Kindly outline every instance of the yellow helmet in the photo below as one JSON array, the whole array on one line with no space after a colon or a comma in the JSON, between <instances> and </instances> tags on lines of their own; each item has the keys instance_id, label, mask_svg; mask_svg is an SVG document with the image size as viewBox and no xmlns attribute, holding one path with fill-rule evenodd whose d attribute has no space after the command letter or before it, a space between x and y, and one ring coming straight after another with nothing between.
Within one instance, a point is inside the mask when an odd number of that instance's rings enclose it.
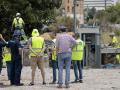
<instances>
[{"instance_id":1,"label":"yellow helmet","mask_svg":"<svg viewBox=\"0 0 120 90\"><path fill-rule=\"evenodd\" d=\"M33 29L32 33L32 37L36 37L40 35L39 34L38 29Z\"/></svg>"}]
</instances>

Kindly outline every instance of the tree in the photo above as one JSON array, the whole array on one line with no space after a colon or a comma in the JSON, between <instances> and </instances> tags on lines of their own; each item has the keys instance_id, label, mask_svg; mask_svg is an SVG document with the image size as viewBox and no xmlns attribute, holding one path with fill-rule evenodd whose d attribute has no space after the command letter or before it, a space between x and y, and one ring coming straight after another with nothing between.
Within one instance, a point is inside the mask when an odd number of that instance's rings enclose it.
<instances>
[{"instance_id":1,"label":"tree","mask_svg":"<svg viewBox=\"0 0 120 90\"><path fill-rule=\"evenodd\" d=\"M88 15L89 19L93 19L96 13L96 8L94 7L90 9L88 13Z\"/></svg>"},{"instance_id":2,"label":"tree","mask_svg":"<svg viewBox=\"0 0 120 90\"><path fill-rule=\"evenodd\" d=\"M21 13L22 17L23 18L25 22L28 26L27 29L31 29L29 28L28 27L36 27L40 25L38 24L45 22L45 21L55 17L55 9L59 8L61 6L62 0L0 0L0 29L1 29L0 33L3 32L7 32L3 30L6 29L8 29L6 30L10 32L10 29L12 21L16 13L19 12ZM29 30L28 32L30 32Z\"/></svg>"},{"instance_id":3,"label":"tree","mask_svg":"<svg viewBox=\"0 0 120 90\"><path fill-rule=\"evenodd\" d=\"M96 8L94 7L90 8L92 9L87 8L83 11L85 11L85 17L87 24L91 24L89 23L93 24L94 22L94 21L96 14Z\"/></svg>"},{"instance_id":4,"label":"tree","mask_svg":"<svg viewBox=\"0 0 120 90\"><path fill-rule=\"evenodd\" d=\"M107 10L98 11L97 14L97 18L102 21L105 20L106 22L113 23L120 23L120 4L116 4L115 6L112 6L106 9Z\"/></svg>"}]
</instances>

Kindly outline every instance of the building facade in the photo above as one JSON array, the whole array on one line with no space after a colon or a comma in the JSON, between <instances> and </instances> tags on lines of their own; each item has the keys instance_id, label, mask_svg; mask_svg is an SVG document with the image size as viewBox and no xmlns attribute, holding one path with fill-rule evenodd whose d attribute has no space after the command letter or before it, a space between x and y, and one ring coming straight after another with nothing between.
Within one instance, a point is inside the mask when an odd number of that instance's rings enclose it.
<instances>
[{"instance_id":1,"label":"building facade","mask_svg":"<svg viewBox=\"0 0 120 90\"><path fill-rule=\"evenodd\" d=\"M76 0L76 17L79 22L79 24L83 24L84 22L84 12L83 14L84 10L84 0ZM73 1L75 0L63 0L63 3L62 8L64 8L65 15L73 18L73 7L74 9Z\"/></svg>"},{"instance_id":2,"label":"building facade","mask_svg":"<svg viewBox=\"0 0 120 90\"><path fill-rule=\"evenodd\" d=\"M115 4L115 0L84 0L84 8L90 8L95 7L96 9L97 10L101 10L111 6Z\"/></svg>"},{"instance_id":3,"label":"building facade","mask_svg":"<svg viewBox=\"0 0 120 90\"><path fill-rule=\"evenodd\" d=\"M120 3L120 0L116 0L116 3Z\"/></svg>"}]
</instances>

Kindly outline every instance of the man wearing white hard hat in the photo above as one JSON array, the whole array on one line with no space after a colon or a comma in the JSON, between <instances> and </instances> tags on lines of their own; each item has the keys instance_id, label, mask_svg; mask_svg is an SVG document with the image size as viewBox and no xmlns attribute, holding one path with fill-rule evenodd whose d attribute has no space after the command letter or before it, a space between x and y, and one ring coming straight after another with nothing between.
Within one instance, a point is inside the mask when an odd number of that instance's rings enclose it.
<instances>
[{"instance_id":1,"label":"man wearing white hard hat","mask_svg":"<svg viewBox=\"0 0 120 90\"><path fill-rule=\"evenodd\" d=\"M13 20L12 25L12 29L17 30L21 30L21 33L24 40L27 40L27 38L25 34L24 29L25 24L22 18L21 19L21 14L20 13L16 13L16 16Z\"/></svg>"}]
</instances>

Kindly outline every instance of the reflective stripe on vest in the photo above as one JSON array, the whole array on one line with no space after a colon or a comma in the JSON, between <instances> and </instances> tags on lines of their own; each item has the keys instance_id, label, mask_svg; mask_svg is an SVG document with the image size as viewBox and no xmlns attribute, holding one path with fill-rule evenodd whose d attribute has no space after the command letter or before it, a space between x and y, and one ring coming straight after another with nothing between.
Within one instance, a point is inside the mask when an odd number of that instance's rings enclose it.
<instances>
[{"instance_id":1,"label":"reflective stripe on vest","mask_svg":"<svg viewBox=\"0 0 120 90\"><path fill-rule=\"evenodd\" d=\"M78 43L74 46L76 47L73 47L72 52L72 60L83 60L83 57L85 44L82 40L79 39L75 41Z\"/></svg>"},{"instance_id":2,"label":"reflective stripe on vest","mask_svg":"<svg viewBox=\"0 0 120 90\"><path fill-rule=\"evenodd\" d=\"M34 52L39 53L40 53L43 47L44 43L44 39L41 37L32 37L32 48ZM31 53L31 56L37 56L33 53Z\"/></svg>"}]
</instances>

